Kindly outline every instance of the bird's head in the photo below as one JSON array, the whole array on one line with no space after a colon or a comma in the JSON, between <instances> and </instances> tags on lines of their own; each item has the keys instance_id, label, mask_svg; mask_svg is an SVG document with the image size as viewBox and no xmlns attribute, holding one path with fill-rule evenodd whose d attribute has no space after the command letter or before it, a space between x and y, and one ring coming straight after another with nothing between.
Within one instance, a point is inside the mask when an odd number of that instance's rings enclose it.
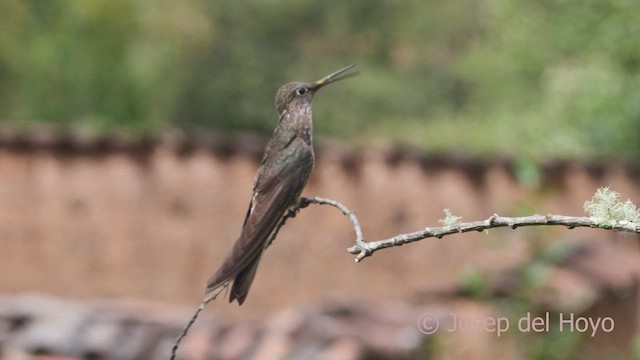
<instances>
[{"instance_id":1,"label":"bird's head","mask_svg":"<svg viewBox=\"0 0 640 360\"><path fill-rule=\"evenodd\" d=\"M280 115L285 111L291 112L295 109L301 109L310 108L314 93L326 85L355 75L356 73L347 74L343 76L339 76L356 65L352 64L324 77L317 81L309 83L299 82L293 82L283 85L277 92L275 101L276 109Z\"/></svg>"}]
</instances>

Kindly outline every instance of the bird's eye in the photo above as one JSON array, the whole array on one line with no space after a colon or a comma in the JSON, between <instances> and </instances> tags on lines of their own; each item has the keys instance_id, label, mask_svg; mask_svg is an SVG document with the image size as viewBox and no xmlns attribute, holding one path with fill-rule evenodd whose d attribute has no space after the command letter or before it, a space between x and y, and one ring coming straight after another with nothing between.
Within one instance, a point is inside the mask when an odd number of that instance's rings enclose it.
<instances>
[{"instance_id":1,"label":"bird's eye","mask_svg":"<svg viewBox=\"0 0 640 360\"><path fill-rule=\"evenodd\" d=\"M305 88L298 88L296 91L297 95L305 95L307 93L307 89Z\"/></svg>"}]
</instances>

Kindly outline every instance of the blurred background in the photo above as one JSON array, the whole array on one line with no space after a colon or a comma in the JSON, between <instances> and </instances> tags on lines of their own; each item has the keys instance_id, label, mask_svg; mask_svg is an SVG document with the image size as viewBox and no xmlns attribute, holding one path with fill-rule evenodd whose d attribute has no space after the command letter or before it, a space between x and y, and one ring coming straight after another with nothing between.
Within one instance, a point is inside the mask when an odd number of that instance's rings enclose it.
<instances>
[{"instance_id":1,"label":"blurred background","mask_svg":"<svg viewBox=\"0 0 640 360\"><path fill-rule=\"evenodd\" d=\"M166 359L173 341L201 299L206 279L215 270L239 233L263 148L278 119L272 102L279 86L290 81L312 81L355 61L360 75L322 90L313 101L317 165L304 195L334 198L358 213L367 241L440 225L446 207L465 221L482 220L495 213L510 216L551 213L584 216L583 205L599 187L608 186L638 204L640 195L640 3L633 0L352 1L82 0L0 0L0 274L0 342L2 359ZM640 358L638 279L640 263L637 235L552 227L505 230L432 239L380 252L356 265L345 250L355 239L349 221L333 208L311 206L289 221L263 259L248 300L241 308L222 299L211 303L181 348L183 359L316 358L341 359L506 359ZM432 315L443 328L460 319L510 318L512 328L500 337L487 328L426 334L423 314ZM559 331L559 315L594 319L610 317L615 323L613 331ZM533 334L514 327L529 312L532 317L549 315L550 329Z\"/></svg>"}]
</instances>

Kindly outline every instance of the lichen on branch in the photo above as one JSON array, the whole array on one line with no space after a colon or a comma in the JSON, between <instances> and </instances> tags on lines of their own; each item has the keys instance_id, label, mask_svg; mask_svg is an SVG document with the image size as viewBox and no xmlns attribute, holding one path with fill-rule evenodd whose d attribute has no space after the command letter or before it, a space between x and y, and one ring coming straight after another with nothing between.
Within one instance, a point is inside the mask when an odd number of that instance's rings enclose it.
<instances>
[{"instance_id":1,"label":"lichen on branch","mask_svg":"<svg viewBox=\"0 0 640 360\"><path fill-rule=\"evenodd\" d=\"M631 222L635 223L640 221L640 212L629 198L623 202L620 201L620 194L609 187L602 187L597 190L592 199L584 203L584 209L590 216L591 221L599 227L607 228L611 228L620 223L625 224Z\"/></svg>"}]
</instances>

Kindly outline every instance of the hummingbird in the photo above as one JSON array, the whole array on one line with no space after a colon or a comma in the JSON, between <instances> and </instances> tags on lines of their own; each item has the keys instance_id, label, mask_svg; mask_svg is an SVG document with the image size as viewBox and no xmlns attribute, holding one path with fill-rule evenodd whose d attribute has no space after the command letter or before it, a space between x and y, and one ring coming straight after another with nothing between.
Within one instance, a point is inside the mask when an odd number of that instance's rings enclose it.
<instances>
[{"instance_id":1,"label":"hummingbird","mask_svg":"<svg viewBox=\"0 0 640 360\"><path fill-rule=\"evenodd\" d=\"M268 245L268 240L287 210L295 207L311 173L315 162L315 158L312 141L312 98L319 89L329 84L356 74L341 75L356 65L352 64L313 82L291 82L280 87L275 98L275 106L279 117L277 125L271 138L268 142L253 187L253 193L240 235L217 271L208 279L205 294L227 285L233 281L228 302L236 300L240 306L245 301L254 278L263 252Z\"/></svg>"}]
</instances>

